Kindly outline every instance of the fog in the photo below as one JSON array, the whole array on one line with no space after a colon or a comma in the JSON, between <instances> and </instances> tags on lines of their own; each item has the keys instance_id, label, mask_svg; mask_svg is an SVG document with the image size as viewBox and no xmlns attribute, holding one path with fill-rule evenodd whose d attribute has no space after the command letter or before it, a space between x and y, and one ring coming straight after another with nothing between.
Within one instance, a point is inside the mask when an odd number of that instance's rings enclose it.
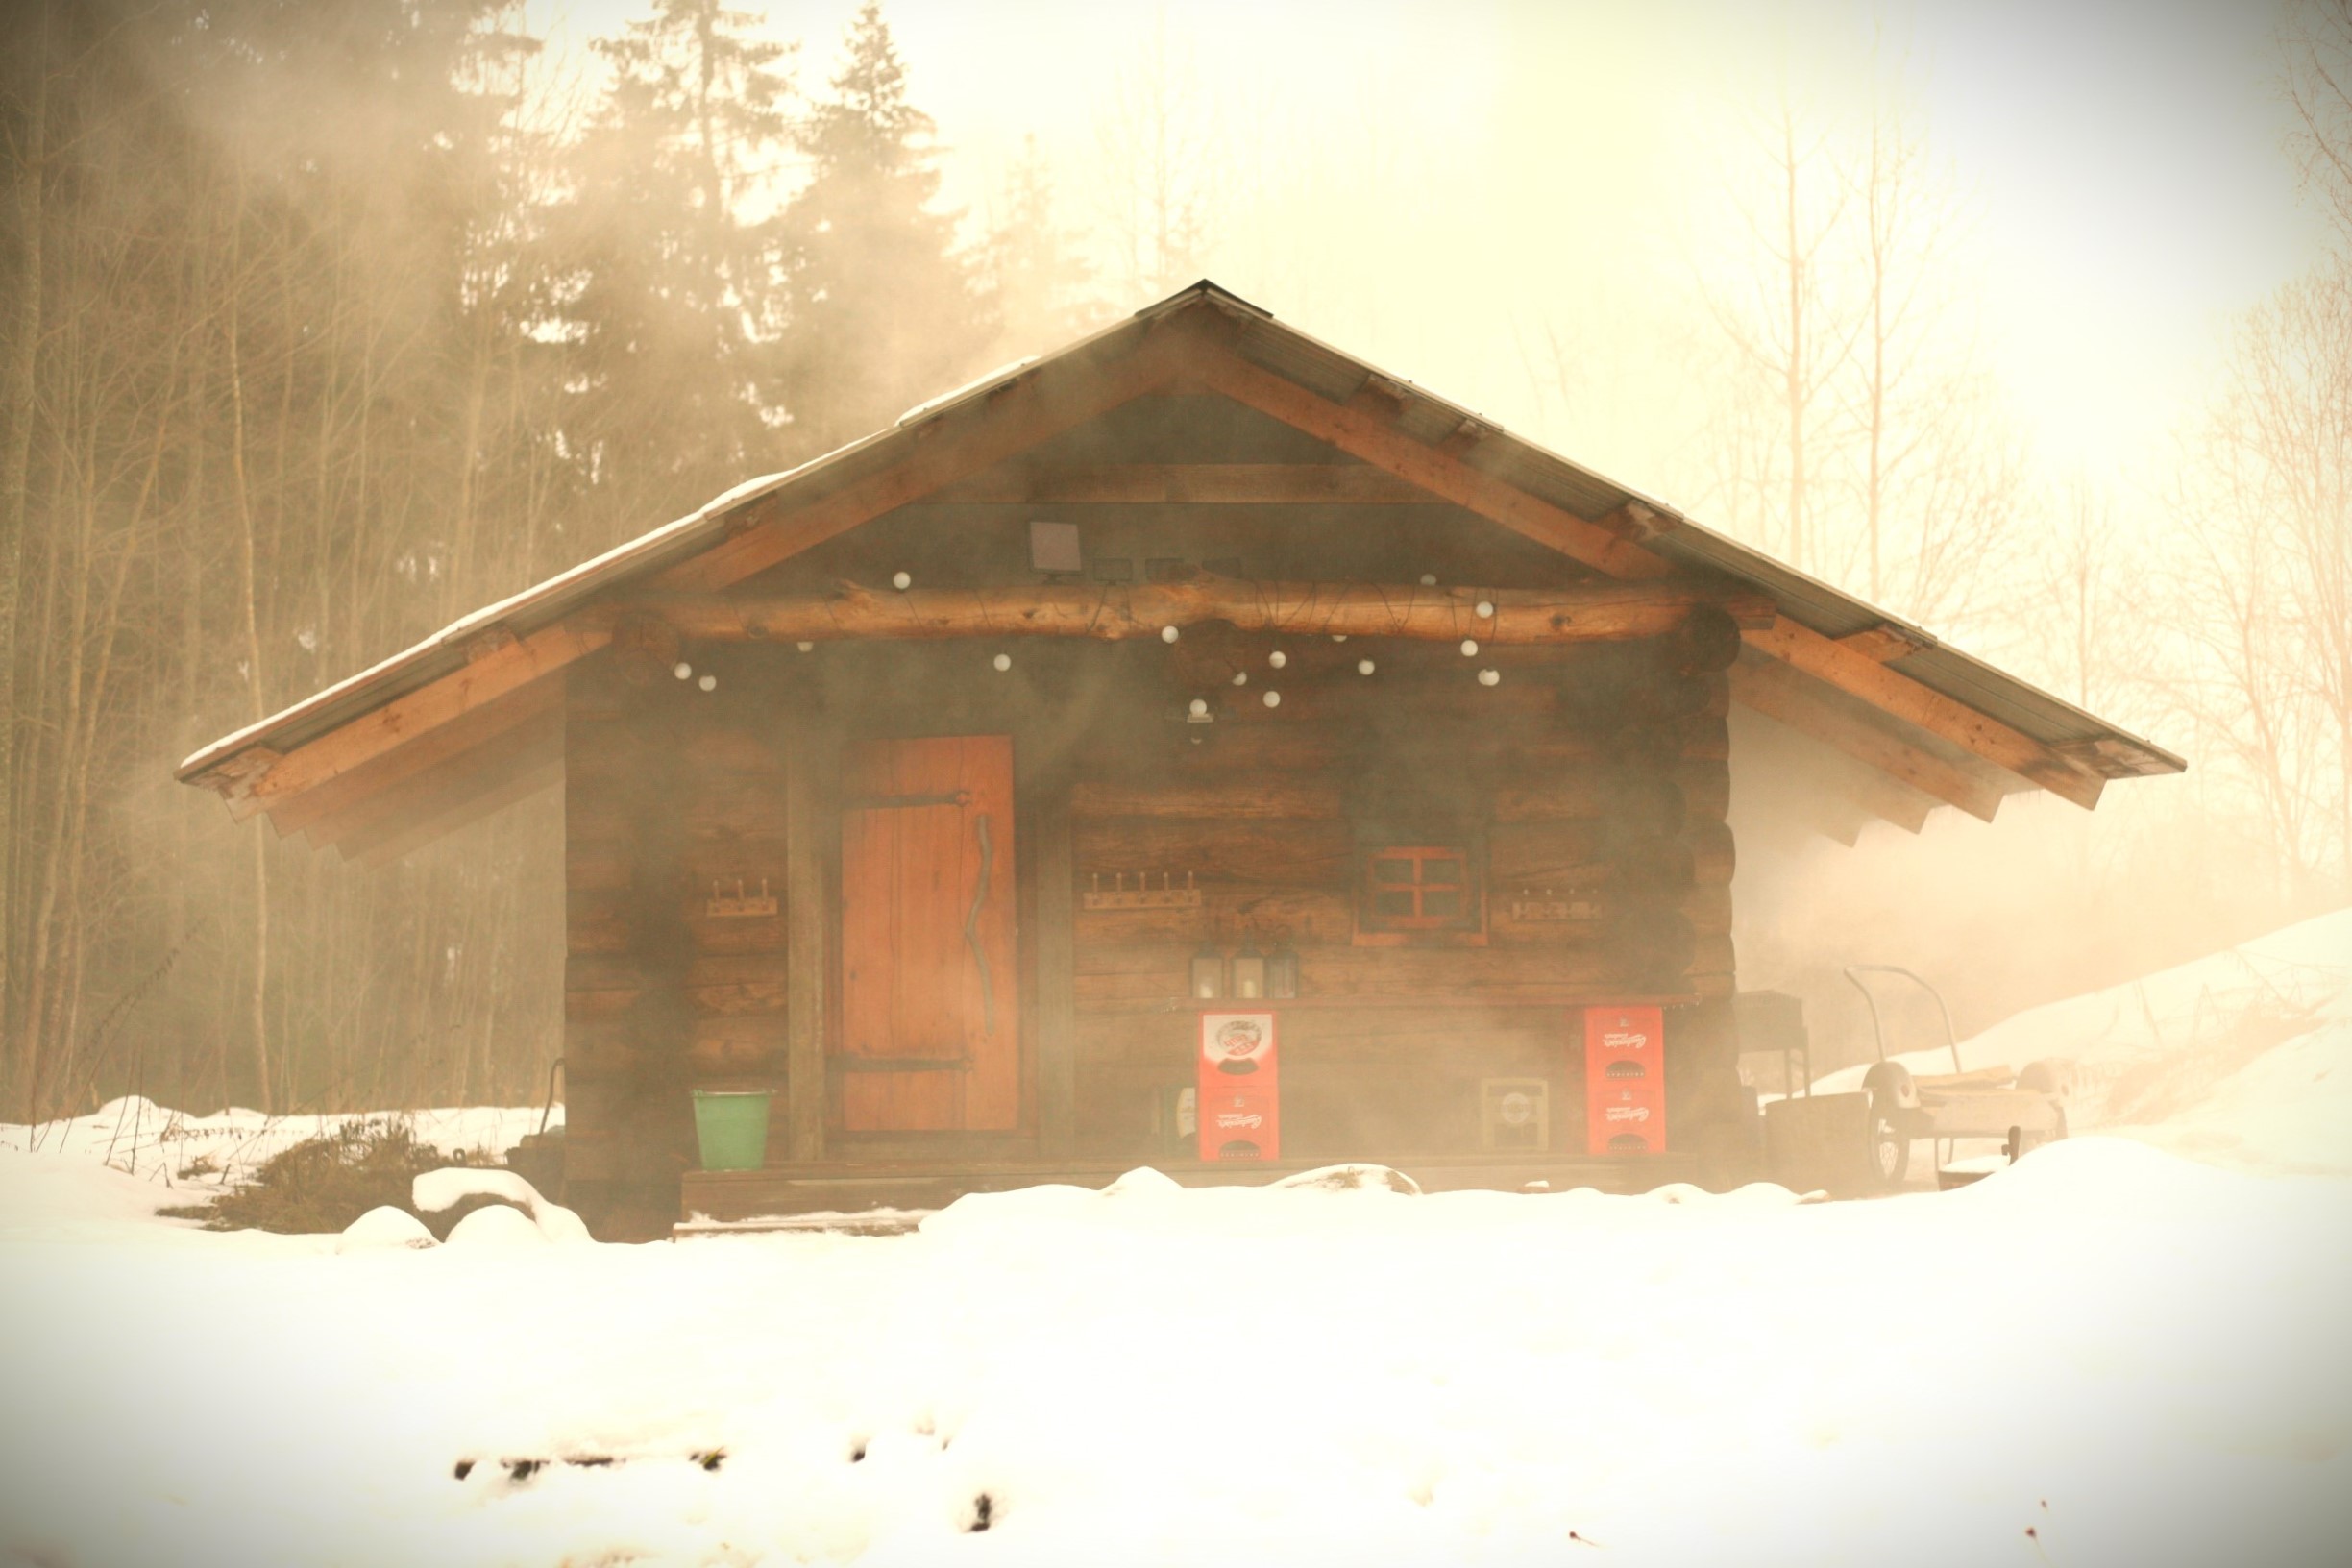
<instances>
[{"instance_id":1,"label":"fog","mask_svg":"<svg viewBox=\"0 0 2352 1568\"><path fill-rule=\"evenodd\" d=\"M1798 828L1773 798L1803 778L1741 783L1736 938L1742 985L1805 994L1829 1066L1865 1048L1841 963L1902 963L1945 985L1962 1031L2343 902L2352 884L2347 206L2330 158L2351 145L2339 9L2238 5L1417 5L1317 6L777 5L723 26L703 100L680 85L693 7L404 5L349 0L312 7L18 7L7 22L7 487L12 735L4 1000L15 1103L56 1111L137 1084L162 1098L294 1107L534 1094L560 1041L555 807L544 796L378 871L309 850L167 782L178 756L751 476L800 461L995 363L1041 351L1205 275L1298 326L1766 550L2189 757L2186 777L2115 784L2095 815L2042 796L2013 798L1992 825L1940 811L1917 837L1879 823L1848 847Z\"/></svg>"}]
</instances>

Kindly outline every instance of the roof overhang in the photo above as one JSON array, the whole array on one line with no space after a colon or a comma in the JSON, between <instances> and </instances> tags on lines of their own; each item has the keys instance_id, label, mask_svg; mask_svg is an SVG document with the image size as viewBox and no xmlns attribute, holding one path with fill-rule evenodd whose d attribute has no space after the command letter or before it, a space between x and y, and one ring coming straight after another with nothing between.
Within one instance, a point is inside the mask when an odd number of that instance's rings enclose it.
<instances>
[{"instance_id":1,"label":"roof overhang","mask_svg":"<svg viewBox=\"0 0 2352 1568\"><path fill-rule=\"evenodd\" d=\"M563 670L612 641L611 602L625 593L717 593L900 505L919 501L1142 394L1181 387L1214 392L1257 408L1407 482L1578 560L1599 576L1635 582L1685 576L1770 603L1770 616L1749 619L1733 689L1740 702L1884 775L1903 794L1990 817L2003 795L2040 788L2090 808L2108 780L2181 772L2183 759L1939 641L1928 633L1702 526L1664 502L1614 482L1291 328L1206 281L1047 356L1009 367L909 411L895 425L792 470L743 483L687 515L454 624L403 652L194 753L176 776L218 791L239 819L266 811L278 828L380 857L410 847L550 779L545 730Z\"/></svg>"}]
</instances>

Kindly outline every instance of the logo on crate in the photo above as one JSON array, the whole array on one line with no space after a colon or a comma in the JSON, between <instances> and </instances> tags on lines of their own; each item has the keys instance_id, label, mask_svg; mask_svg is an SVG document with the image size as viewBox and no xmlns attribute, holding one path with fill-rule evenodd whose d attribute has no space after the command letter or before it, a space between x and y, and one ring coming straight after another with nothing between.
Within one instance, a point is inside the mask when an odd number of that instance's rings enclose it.
<instances>
[{"instance_id":1,"label":"logo on crate","mask_svg":"<svg viewBox=\"0 0 2352 1568\"><path fill-rule=\"evenodd\" d=\"M1224 1054L1217 1064L1217 1071L1236 1075L1255 1073L1259 1066L1256 1057L1263 1044L1265 1036L1262 1026L1255 1019L1243 1017L1230 1019L1220 1026L1215 1035L1215 1049Z\"/></svg>"},{"instance_id":2,"label":"logo on crate","mask_svg":"<svg viewBox=\"0 0 2352 1568\"><path fill-rule=\"evenodd\" d=\"M1651 1108L1645 1105L1614 1105L1605 1108L1604 1114L1605 1120L1612 1123L1623 1122L1647 1122L1651 1116Z\"/></svg>"}]
</instances>

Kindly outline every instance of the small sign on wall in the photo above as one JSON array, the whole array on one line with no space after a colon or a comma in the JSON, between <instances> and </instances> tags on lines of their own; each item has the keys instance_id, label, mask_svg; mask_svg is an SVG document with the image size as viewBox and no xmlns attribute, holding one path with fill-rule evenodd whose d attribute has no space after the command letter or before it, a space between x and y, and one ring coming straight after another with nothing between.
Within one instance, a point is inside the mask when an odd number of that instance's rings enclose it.
<instances>
[{"instance_id":1,"label":"small sign on wall","mask_svg":"<svg viewBox=\"0 0 2352 1568\"><path fill-rule=\"evenodd\" d=\"M1279 1158L1279 1072L1275 1015L1271 1012L1201 1012L1197 1064L1199 1158L1205 1162L1271 1161Z\"/></svg>"}]
</instances>

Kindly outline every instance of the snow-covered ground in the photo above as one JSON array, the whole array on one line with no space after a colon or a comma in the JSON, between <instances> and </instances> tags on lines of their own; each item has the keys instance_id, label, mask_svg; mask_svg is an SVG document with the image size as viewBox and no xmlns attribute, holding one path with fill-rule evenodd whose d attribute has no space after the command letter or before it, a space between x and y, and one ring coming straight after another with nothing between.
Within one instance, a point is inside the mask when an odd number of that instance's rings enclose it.
<instances>
[{"instance_id":1,"label":"snow-covered ground","mask_svg":"<svg viewBox=\"0 0 2352 1568\"><path fill-rule=\"evenodd\" d=\"M161 1181L106 1166L98 1117L0 1149L0 1557L45 1564L1257 1563L2323 1564L2352 1560L2352 1038L2341 979L2352 924L2341 917L2208 962L2272 994L2281 966L2309 984L2263 1049L2217 1054L2238 1028L2211 974L2038 1010L1963 1045L1963 1055L2130 1060L2098 1081L2134 1136L2074 1138L1959 1192L1810 1205L1774 1188L1632 1197L1180 1188L1141 1172L1102 1192L1052 1188L964 1200L902 1237L770 1234L643 1246L551 1245L528 1227L429 1249L202 1231L151 1217ZM536 1124L536 1112L475 1113L460 1142L495 1146Z\"/></svg>"}]
</instances>

